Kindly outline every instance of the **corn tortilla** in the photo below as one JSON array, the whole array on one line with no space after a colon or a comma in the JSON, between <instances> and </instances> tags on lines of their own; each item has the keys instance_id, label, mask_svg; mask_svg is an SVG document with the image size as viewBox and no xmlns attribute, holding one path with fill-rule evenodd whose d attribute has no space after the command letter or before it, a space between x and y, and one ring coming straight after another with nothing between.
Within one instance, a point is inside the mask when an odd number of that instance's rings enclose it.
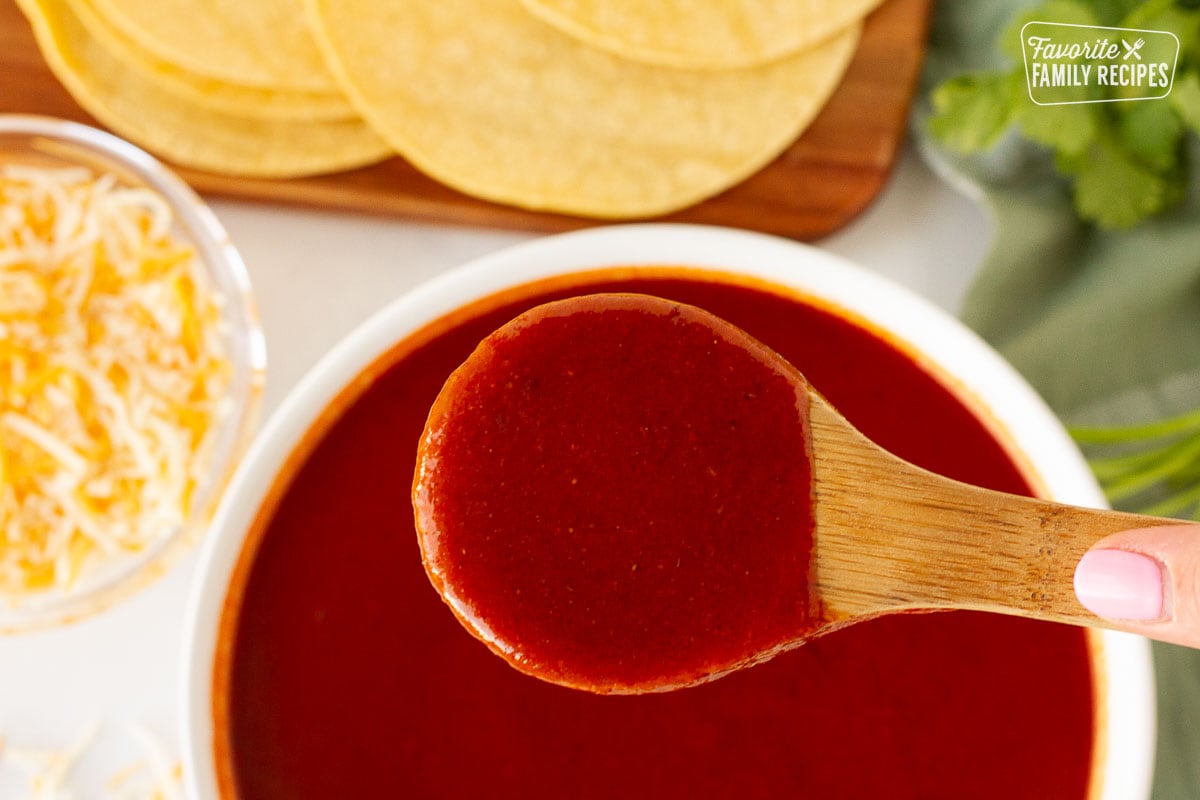
<instances>
[{"instance_id":1,"label":"corn tortilla","mask_svg":"<svg viewBox=\"0 0 1200 800\"><path fill-rule=\"evenodd\" d=\"M548 23L590 45L632 60L684 68L725 69L758 65L796 53L818 43L868 15L882 0L640 0L522 0L528 9Z\"/></svg>"},{"instance_id":2,"label":"corn tortilla","mask_svg":"<svg viewBox=\"0 0 1200 800\"><path fill-rule=\"evenodd\" d=\"M391 154L388 147L360 120L295 123L255 119L203 109L187 103L136 73L127 70L87 32L64 0L17 0L31 22L41 51L58 79L87 111L113 130L179 164L215 172L264 177L290 177L352 168L380 160Z\"/></svg>"},{"instance_id":3,"label":"corn tortilla","mask_svg":"<svg viewBox=\"0 0 1200 800\"><path fill-rule=\"evenodd\" d=\"M399 152L434 178L472 195L529 208L603 218L650 216L685 207L732 186L776 157L816 115L842 76L858 41L859 25L800 55L758 68L726 72L707 72L660 68L627 61L581 44L529 15L517 0L307 0L317 36L334 71L365 118Z\"/></svg>"},{"instance_id":4,"label":"corn tortilla","mask_svg":"<svg viewBox=\"0 0 1200 800\"><path fill-rule=\"evenodd\" d=\"M206 108L256 118L302 121L307 120L345 120L358 117L357 113L341 91L325 92L307 92L261 88L201 76L157 58L111 25L93 5L93 0L68 0L68 4L90 35L129 70L137 72L166 90L187 101Z\"/></svg>"},{"instance_id":5,"label":"corn tortilla","mask_svg":"<svg viewBox=\"0 0 1200 800\"><path fill-rule=\"evenodd\" d=\"M93 0L95 7L110 24L158 59L202 76L253 87L329 93L337 88L315 45L300 0Z\"/></svg>"}]
</instances>

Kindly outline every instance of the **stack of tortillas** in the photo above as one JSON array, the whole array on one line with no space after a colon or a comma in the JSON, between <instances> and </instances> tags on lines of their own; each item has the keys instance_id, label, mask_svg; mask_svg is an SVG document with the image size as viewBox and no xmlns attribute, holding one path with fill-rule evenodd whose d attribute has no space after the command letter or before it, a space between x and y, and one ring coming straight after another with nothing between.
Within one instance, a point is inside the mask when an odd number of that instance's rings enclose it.
<instances>
[{"instance_id":1,"label":"stack of tortillas","mask_svg":"<svg viewBox=\"0 0 1200 800\"><path fill-rule=\"evenodd\" d=\"M734 185L778 156L812 121L840 81L857 45L862 19L879 0L302 0L19 0L50 66L83 107L116 132L181 165L214 172L261 177L289 177L354 168L399 154L432 177L471 195L523 207L608 218L650 216L682 208Z\"/></svg>"}]
</instances>

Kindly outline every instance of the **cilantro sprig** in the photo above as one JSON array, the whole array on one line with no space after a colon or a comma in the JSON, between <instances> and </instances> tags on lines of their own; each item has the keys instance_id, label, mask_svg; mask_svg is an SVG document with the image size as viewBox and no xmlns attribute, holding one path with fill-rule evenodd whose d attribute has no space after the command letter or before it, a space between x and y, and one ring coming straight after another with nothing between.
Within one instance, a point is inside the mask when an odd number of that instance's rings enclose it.
<instances>
[{"instance_id":1,"label":"cilantro sprig","mask_svg":"<svg viewBox=\"0 0 1200 800\"><path fill-rule=\"evenodd\" d=\"M1104 228L1127 228L1177 205L1185 195L1189 169L1186 138L1200 132L1200 3L1196 0L1048 0L1011 20L996 43L1011 65L1007 70L973 72L953 77L936 87L931 96L933 113L928 122L930 132L950 150L965 155L991 150L1006 137L1017 135L1051 153L1057 171L1068 181L1078 217ZM1171 31L1179 37L1180 49L1172 90L1165 99L1039 106L1028 95L1019 34L1023 24L1034 20Z\"/></svg>"},{"instance_id":2,"label":"cilantro sprig","mask_svg":"<svg viewBox=\"0 0 1200 800\"><path fill-rule=\"evenodd\" d=\"M1071 436L1085 449L1091 467L1107 497L1114 506L1158 516L1180 517L1200 521L1200 408L1184 414L1148 424L1120 427L1075 427L1070 429Z\"/></svg>"}]
</instances>

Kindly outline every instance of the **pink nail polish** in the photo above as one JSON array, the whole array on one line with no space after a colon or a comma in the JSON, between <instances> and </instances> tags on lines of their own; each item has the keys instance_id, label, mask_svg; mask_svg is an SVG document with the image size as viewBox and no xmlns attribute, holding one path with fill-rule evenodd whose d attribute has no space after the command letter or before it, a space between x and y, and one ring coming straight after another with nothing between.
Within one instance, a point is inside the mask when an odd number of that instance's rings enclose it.
<instances>
[{"instance_id":1,"label":"pink nail polish","mask_svg":"<svg viewBox=\"0 0 1200 800\"><path fill-rule=\"evenodd\" d=\"M1077 566L1074 577L1075 592L1081 604L1098 616L1114 620L1147 621L1157 620L1162 616L1164 596L1162 571L1157 561L1142 554L1120 550L1108 549L1090 551L1084 554Z\"/></svg>"}]
</instances>

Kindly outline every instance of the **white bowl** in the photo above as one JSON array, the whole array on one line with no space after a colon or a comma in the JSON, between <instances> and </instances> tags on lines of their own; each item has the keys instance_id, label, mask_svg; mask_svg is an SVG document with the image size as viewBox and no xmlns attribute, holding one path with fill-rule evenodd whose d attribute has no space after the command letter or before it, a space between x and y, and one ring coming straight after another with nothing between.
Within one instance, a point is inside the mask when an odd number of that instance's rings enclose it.
<instances>
[{"instance_id":1,"label":"white bowl","mask_svg":"<svg viewBox=\"0 0 1200 800\"><path fill-rule=\"evenodd\" d=\"M246 535L267 492L291 451L340 391L389 348L423 326L467 304L500 291L548 277L623 265L683 266L749 276L812 296L887 331L890 339L945 374L1010 439L1051 499L1101 508L1105 501L1087 466L1060 423L1015 370L961 323L921 298L861 268L812 247L763 235L700 226L644 224L601 228L546 238L484 257L435 279L393 302L344 339L309 372L273 416L238 471L207 539L187 618L182 741L185 771L191 794L198 799L218 797L213 748L213 680L218 627L229 584ZM1099 709L1092 800L1136 800L1149 797L1154 747L1154 697L1152 664L1145 639L1098 630L1092 634L1101 702Z\"/></svg>"}]
</instances>

